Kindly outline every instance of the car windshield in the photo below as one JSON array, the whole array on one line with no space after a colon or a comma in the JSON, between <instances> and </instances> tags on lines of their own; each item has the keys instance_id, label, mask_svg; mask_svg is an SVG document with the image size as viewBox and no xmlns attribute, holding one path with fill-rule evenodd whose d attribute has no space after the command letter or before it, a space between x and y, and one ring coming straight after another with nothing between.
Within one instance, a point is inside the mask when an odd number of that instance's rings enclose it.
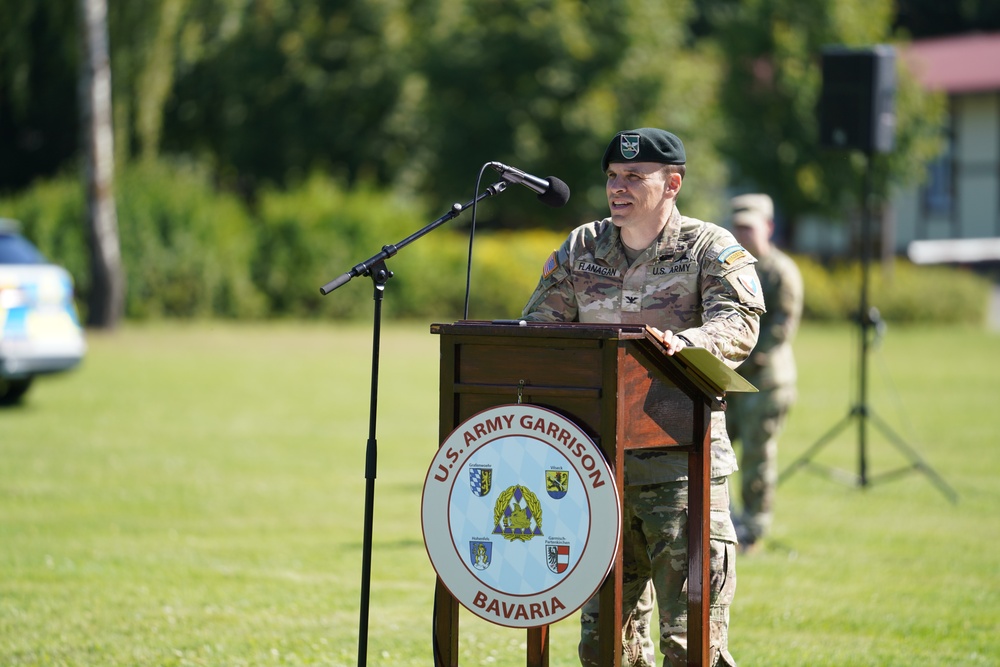
<instances>
[{"instance_id":1,"label":"car windshield","mask_svg":"<svg viewBox=\"0 0 1000 667\"><path fill-rule=\"evenodd\" d=\"M17 235L7 234L0 233L0 264L41 264L46 263L45 259L37 249L32 244L22 237Z\"/></svg>"}]
</instances>

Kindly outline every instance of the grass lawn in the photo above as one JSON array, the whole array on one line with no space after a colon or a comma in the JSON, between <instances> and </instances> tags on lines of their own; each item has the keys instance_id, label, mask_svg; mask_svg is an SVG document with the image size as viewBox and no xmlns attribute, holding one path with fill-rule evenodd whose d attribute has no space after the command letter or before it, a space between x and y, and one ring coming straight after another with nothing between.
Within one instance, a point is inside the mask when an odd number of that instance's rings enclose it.
<instances>
[{"instance_id":1,"label":"grass lawn","mask_svg":"<svg viewBox=\"0 0 1000 667\"><path fill-rule=\"evenodd\" d=\"M22 407L0 411L0 665L357 665L371 344L371 327L292 323L260 325L211 324L130 326L112 335L91 335L88 360L73 374L39 380ZM870 425L866 456L872 483L864 489L805 466L779 486L776 526L763 551L739 560L737 598L732 612L731 649L741 666L824 665L1000 665L1000 382L1000 334L942 328L892 328L870 357L869 407L960 496L953 504L929 475L916 469L884 481L879 475L908 465L914 459ZM437 340L424 325L390 325L383 330L378 415L378 458L368 665L431 665L430 633L434 575L423 547L419 511L424 476L437 444ZM801 395L782 440L783 470L845 416L856 398L856 338L854 329L805 327L797 343ZM524 665L523 633L463 616L461 665ZM855 420L811 460L852 475L859 470L859 436ZM551 665L575 666L576 616L552 627Z\"/></svg>"}]
</instances>

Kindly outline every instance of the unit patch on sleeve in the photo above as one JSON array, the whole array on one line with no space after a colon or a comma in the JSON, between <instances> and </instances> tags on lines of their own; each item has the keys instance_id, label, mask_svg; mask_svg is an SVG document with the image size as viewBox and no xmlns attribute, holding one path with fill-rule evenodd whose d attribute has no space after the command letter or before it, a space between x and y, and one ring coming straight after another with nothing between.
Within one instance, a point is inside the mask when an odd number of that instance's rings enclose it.
<instances>
[{"instance_id":1,"label":"unit patch on sleeve","mask_svg":"<svg viewBox=\"0 0 1000 667\"><path fill-rule=\"evenodd\" d=\"M740 275L738 278L740 282L747 290L751 295L756 296L759 291L759 285L755 276L745 275Z\"/></svg>"},{"instance_id":2,"label":"unit patch on sleeve","mask_svg":"<svg viewBox=\"0 0 1000 667\"><path fill-rule=\"evenodd\" d=\"M731 266L747 255L745 249L739 245L732 245L721 251L718 257L719 262L727 266Z\"/></svg>"},{"instance_id":3,"label":"unit patch on sleeve","mask_svg":"<svg viewBox=\"0 0 1000 667\"><path fill-rule=\"evenodd\" d=\"M723 277L731 286L741 303L749 307L765 312L765 305L762 290L758 276L749 266L743 269L735 269Z\"/></svg>"}]
</instances>

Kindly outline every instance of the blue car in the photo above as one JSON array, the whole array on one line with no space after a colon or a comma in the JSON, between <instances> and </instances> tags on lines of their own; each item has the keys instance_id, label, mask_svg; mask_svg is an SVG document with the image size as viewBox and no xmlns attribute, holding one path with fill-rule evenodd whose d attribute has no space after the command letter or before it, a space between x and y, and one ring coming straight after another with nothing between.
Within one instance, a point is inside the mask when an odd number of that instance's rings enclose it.
<instances>
[{"instance_id":1,"label":"blue car","mask_svg":"<svg viewBox=\"0 0 1000 667\"><path fill-rule=\"evenodd\" d=\"M77 366L84 357L86 345L73 298L73 280L63 267L49 263L31 242L21 235L16 221L0 218L0 406L19 403L37 376L67 371Z\"/></svg>"}]
</instances>

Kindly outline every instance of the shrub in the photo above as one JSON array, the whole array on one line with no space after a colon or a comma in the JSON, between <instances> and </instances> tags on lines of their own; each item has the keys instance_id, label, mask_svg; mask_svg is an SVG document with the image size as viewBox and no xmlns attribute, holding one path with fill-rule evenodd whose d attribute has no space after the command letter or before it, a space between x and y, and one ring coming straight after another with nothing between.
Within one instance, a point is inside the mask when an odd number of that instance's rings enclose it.
<instances>
[{"instance_id":1,"label":"shrub","mask_svg":"<svg viewBox=\"0 0 1000 667\"><path fill-rule=\"evenodd\" d=\"M125 169L118 181L117 198L121 244L128 277L126 311L129 317L141 319L153 317L255 317L263 314L264 301L251 279L249 268L255 245L255 235L246 209L236 197L215 191L205 171L191 165L149 162Z\"/></svg>"},{"instance_id":2,"label":"shrub","mask_svg":"<svg viewBox=\"0 0 1000 667\"><path fill-rule=\"evenodd\" d=\"M479 297L476 313L480 313L485 319L518 317L538 283L545 260L565 239L567 233L535 230L518 233L506 233L487 236L479 242L474 259L474 288Z\"/></svg>"},{"instance_id":3,"label":"shrub","mask_svg":"<svg viewBox=\"0 0 1000 667\"><path fill-rule=\"evenodd\" d=\"M205 173L194 166L162 163L129 164L119 171L116 187L116 205L121 249L126 280L126 317L136 319L156 317L254 317L262 314L263 301L250 279L249 266L255 238L247 212L235 197L215 192ZM53 261L64 265L74 277L82 310L91 287L89 254L86 241L85 200L80 177L71 173L36 185L19 196L0 203L2 214L21 220L25 234Z\"/></svg>"},{"instance_id":4,"label":"shrub","mask_svg":"<svg viewBox=\"0 0 1000 667\"><path fill-rule=\"evenodd\" d=\"M357 278L324 298L319 287L379 253L384 245L400 243L433 221L419 203L363 184L348 190L327 177L315 175L290 190L263 190L252 215L235 196L216 191L204 171L191 165L161 162L127 165L120 172L116 189L121 244L127 279L126 316L132 319L163 317L277 317L353 319L371 318L374 288L370 277ZM447 321L464 317L469 241L465 220L459 218L442 225L401 248L385 262L395 275L385 287L384 317ZM871 266L869 300L886 321L901 322L984 323L991 288L988 280L962 268L917 266L897 258L887 272L879 263ZM473 246L469 316L473 319L517 318L536 284L544 260L564 240L566 231L478 231ZM50 259L65 266L74 277L81 302L90 291L89 256L85 239L85 203L79 177L68 175L35 185L19 196L0 202L0 216L22 220L24 231ZM824 266L809 257L797 256L805 287L804 320L844 321L857 318L861 273L857 262Z\"/></svg>"},{"instance_id":5,"label":"shrub","mask_svg":"<svg viewBox=\"0 0 1000 667\"><path fill-rule=\"evenodd\" d=\"M989 280L966 269L958 267L916 265L904 259L895 259L887 268L877 262L869 267L868 303L877 310L883 320L900 323L933 322L981 325L985 323L991 289ZM860 303L862 272L859 262L842 263L824 267L809 258L795 257L804 281L804 319L820 321L856 320Z\"/></svg>"},{"instance_id":6,"label":"shrub","mask_svg":"<svg viewBox=\"0 0 1000 667\"><path fill-rule=\"evenodd\" d=\"M314 175L293 190L266 189L260 197L257 218L258 247L253 260L252 276L266 296L269 312L275 316L310 317L331 316L336 319L358 318L370 312L374 289L371 278L356 278L351 282L364 281L367 286L346 285L325 296L320 294L319 288L380 252L385 245L396 244L425 225L420 207L415 202L363 185L349 192L326 176ZM392 271L396 260L390 259L386 264ZM396 291L394 280L386 290ZM435 265L429 263L423 268L430 269Z\"/></svg>"},{"instance_id":7,"label":"shrub","mask_svg":"<svg viewBox=\"0 0 1000 667\"><path fill-rule=\"evenodd\" d=\"M462 318L464 312L466 279L468 263L468 236L446 225L432 231L404 248L389 264L395 275L386 313L393 318L427 318L437 321L449 321ZM473 277L473 288L470 297L470 317L472 312L485 312L485 308L473 307L474 303L478 304L478 283Z\"/></svg>"},{"instance_id":8,"label":"shrub","mask_svg":"<svg viewBox=\"0 0 1000 667\"><path fill-rule=\"evenodd\" d=\"M22 233L33 242L49 260L66 268L74 279L78 297L88 293L90 284L89 251L86 243L84 213L86 205L81 181L77 176L69 175L38 183L18 196L0 202L0 216L20 220Z\"/></svg>"},{"instance_id":9,"label":"shrub","mask_svg":"<svg viewBox=\"0 0 1000 667\"><path fill-rule=\"evenodd\" d=\"M270 312L280 316L361 319L371 317L374 288L370 277L356 278L324 298L318 288L376 254L387 244L397 244L435 221L414 201L364 186L348 191L325 177L315 175L292 191L266 191L260 199L258 218L260 245L252 274L268 299ZM469 236L461 218L446 222L400 248L385 264L394 274L383 289L383 316L388 319L427 319L446 322L464 317L469 247ZM482 319L509 318L518 315L536 285L542 263L565 235L531 231L527 232L477 232L473 246L469 317Z\"/></svg>"},{"instance_id":10,"label":"shrub","mask_svg":"<svg viewBox=\"0 0 1000 667\"><path fill-rule=\"evenodd\" d=\"M391 309L395 316L408 318L429 317L436 321L448 321L464 317L466 288L469 284L469 318L486 320L517 318L537 284L544 260L564 239L565 234L540 231L499 231L477 232L473 243L471 280L467 280L469 249L468 230L438 230L410 246L398 255L398 273L401 302Z\"/></svg>"}]
</instances>

